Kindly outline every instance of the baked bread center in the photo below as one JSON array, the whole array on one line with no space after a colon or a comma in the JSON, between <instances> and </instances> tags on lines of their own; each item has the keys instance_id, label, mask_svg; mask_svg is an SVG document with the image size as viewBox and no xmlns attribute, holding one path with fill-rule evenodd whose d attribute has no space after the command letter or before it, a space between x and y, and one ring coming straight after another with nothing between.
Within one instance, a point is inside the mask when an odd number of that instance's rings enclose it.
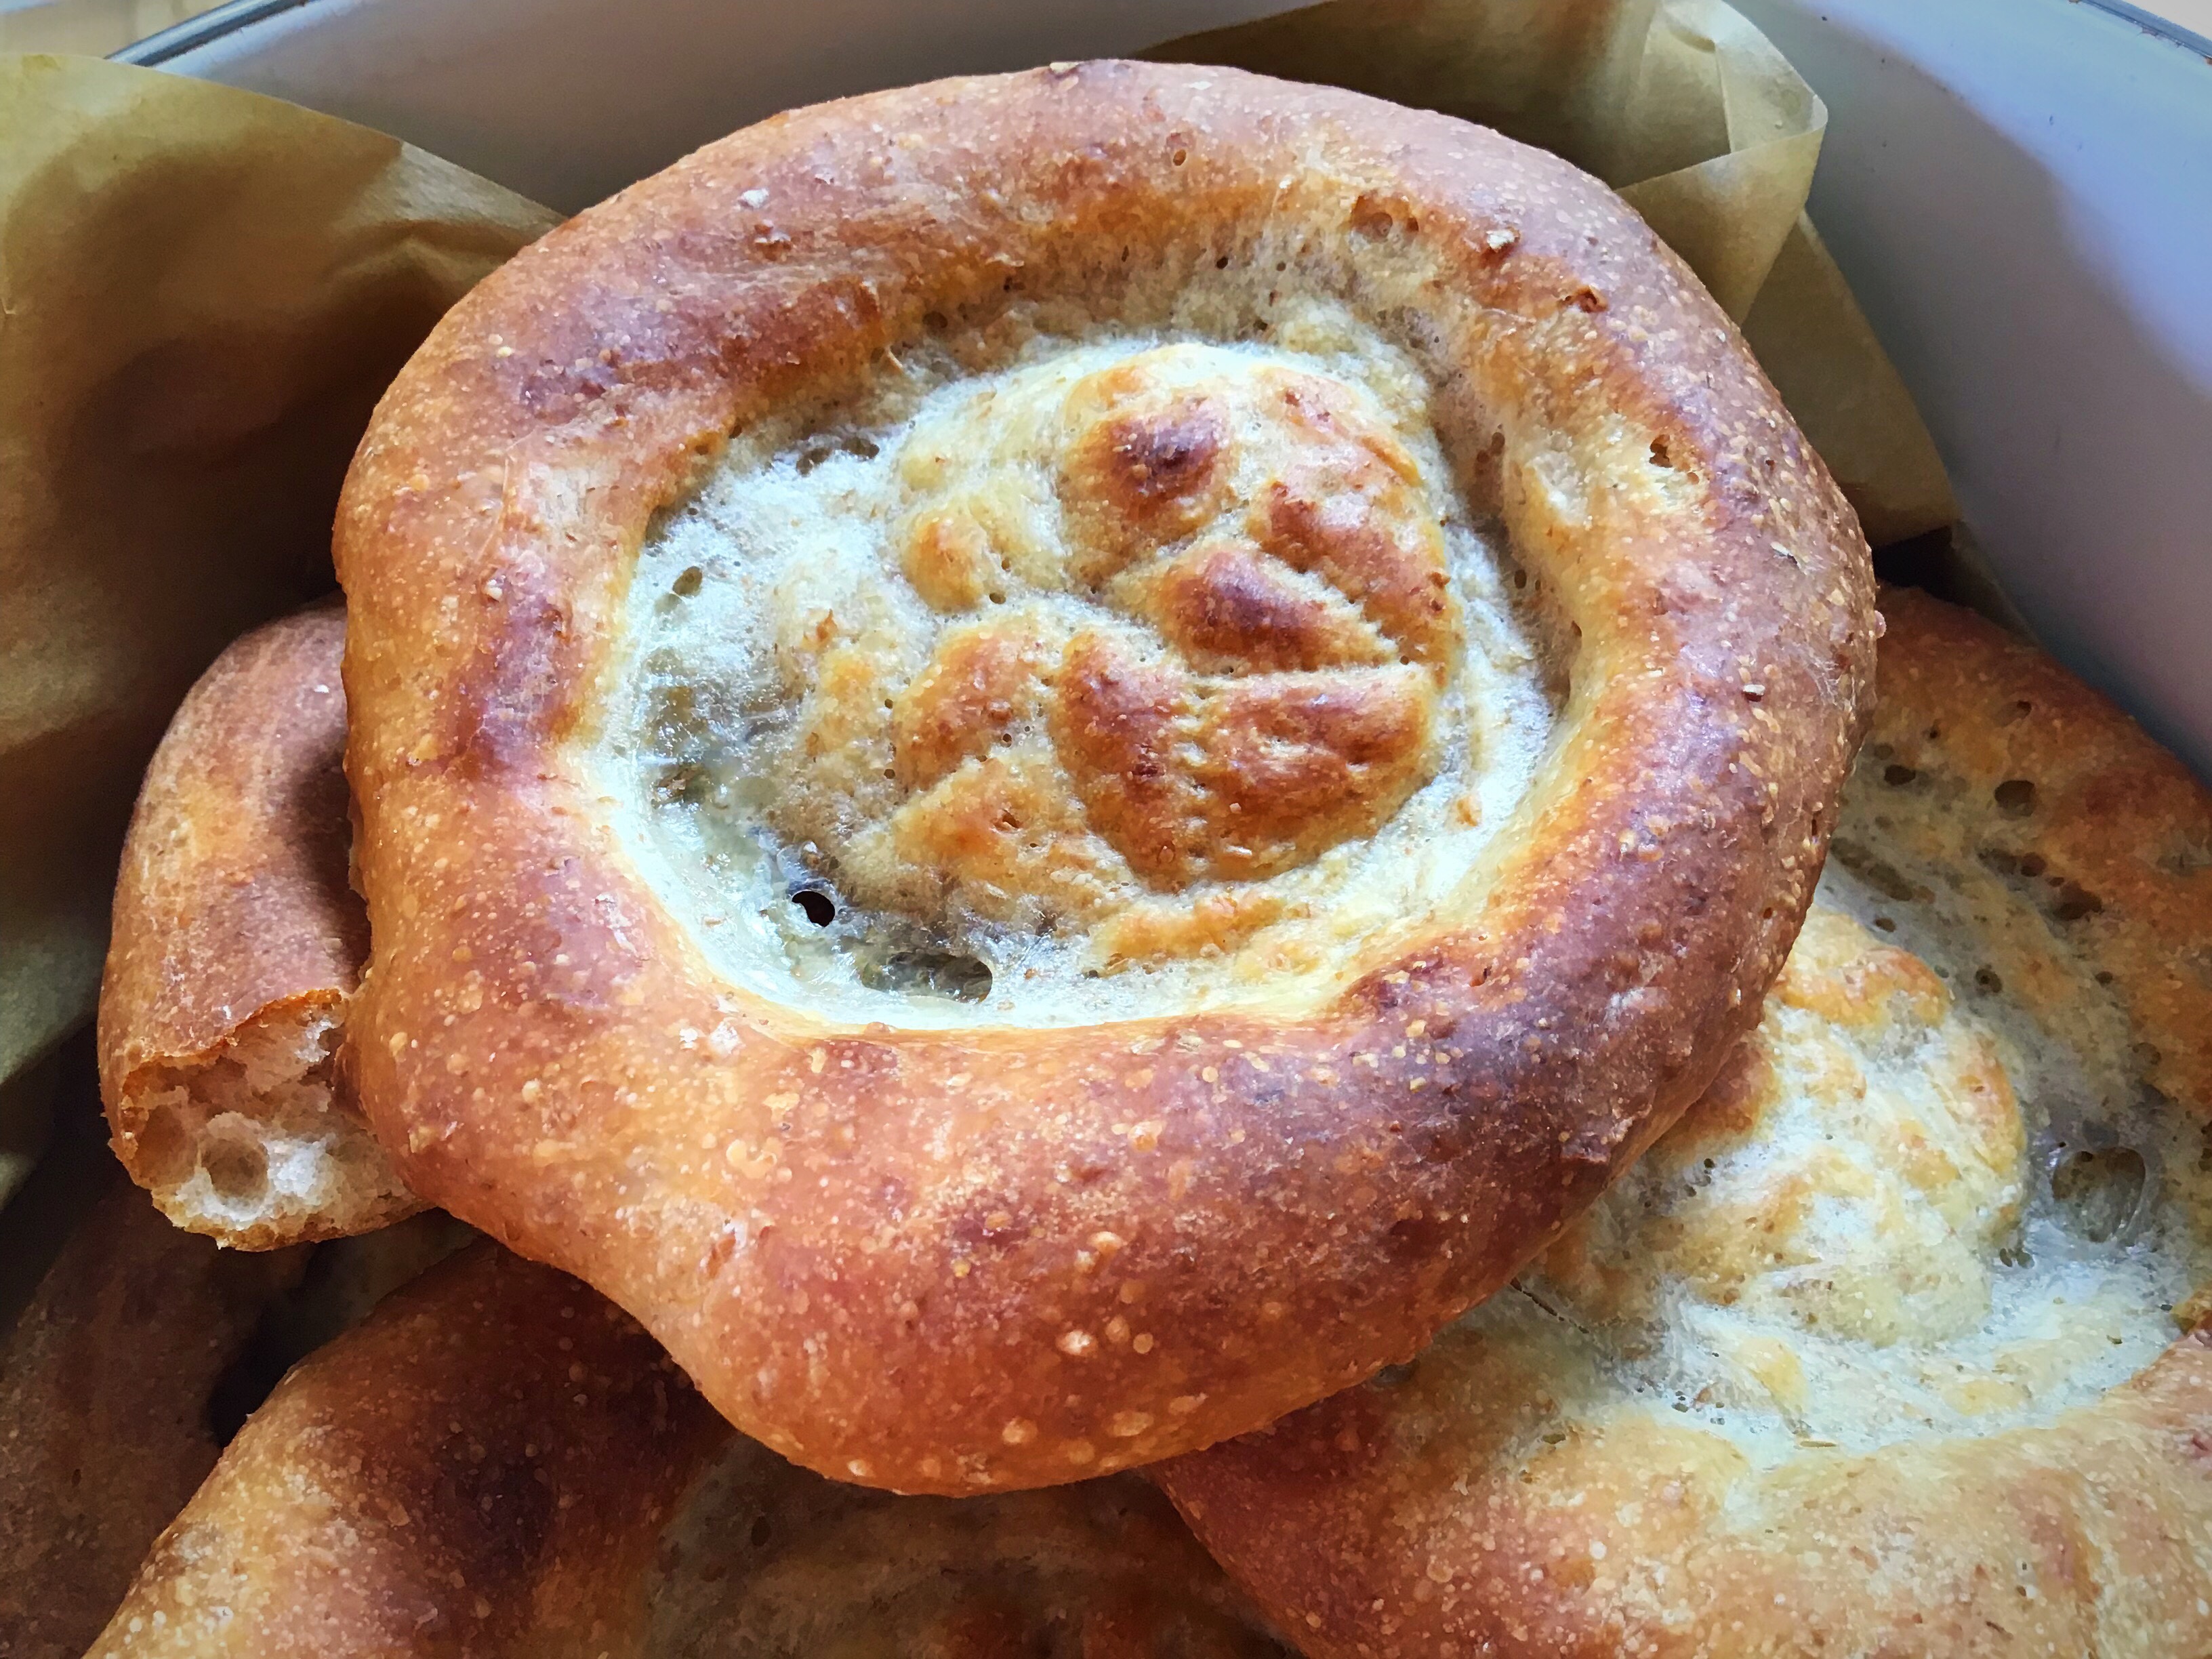
<instances>
[{"instance_id":1,"label":"baked bread center","mask_svg":"<svg viewBox=\"0 0 2212 1659\"><path fill-rule=\"evenodd\" d=\"M978 1005L1030 1019L1085 1018L1168 980L1181 996L1322 977L1363 940L1462 882L1528 781L1552 715L1498 555L1468 508L1429 425L1426 385L1408 361L1346 313L1317 303L1265 343L1034 334L983 374L954 362L894 362L859 398L776 431L740 434L695 497L666 518L643 552L631 599L644 688L626 750L660 861L745 968L835 990Z\"/></svg>"}]
</instances>

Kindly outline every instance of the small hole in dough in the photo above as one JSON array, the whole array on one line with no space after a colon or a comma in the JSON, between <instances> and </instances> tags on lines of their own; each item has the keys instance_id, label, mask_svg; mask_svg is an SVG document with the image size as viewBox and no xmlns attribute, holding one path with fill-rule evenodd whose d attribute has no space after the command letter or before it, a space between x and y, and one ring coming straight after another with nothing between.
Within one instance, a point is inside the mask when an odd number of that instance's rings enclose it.
<instances>
[{"instance_id":1,"label":"small hole in dough","mask_svg":"<svg viewBox=\"0 0 2212 1659\"><path fill-rule=\"evenodd\" d=\"M827 927L835 920L837 913L836 903L830 895L817 890L808 889L793 895L793 902L812 924L817 927Z\"/></svg>"},{"instance_id":2,"label":"small hole in dough","mask_svg":"<svg viewBox=\"0 0 2212 1659\"><path fill-rule=\"evenodd\" d=\"M137 1134L139 1177L155 1186L169 1186L187 1178L193 1164L191 1136L177 1109L167 1104L155 1107Z\"/></svg>"},{"instance_id":3,"label":"small hole in dough","mask_svg":"<svg viewBox=\"0 0 2212 1659\"><path fill-rule=\"evenodd\" d=\"M199 1166L205 1172L215 1192L227 1202L250 1203L261 1200L267 1189L267 1158L261 1147L250 1139L234 1135L210 1135L202 1145Z\"/></svg>"},{"instance_id":4,"label":"small hole in dough","mask_svg":"<svg viewBox=\"0 0 2212 1659\"><path fill-rule=\"evenodd\" d=\"M2148 1176L2144 1159L2132 1147L2118 1146L2097 1150L2063 1152L2051 1168L2051 1192L2072 1229L2094 1243L2107 1243L2119 1235L2137 1212Z\"/></svg>"}]
</instances>

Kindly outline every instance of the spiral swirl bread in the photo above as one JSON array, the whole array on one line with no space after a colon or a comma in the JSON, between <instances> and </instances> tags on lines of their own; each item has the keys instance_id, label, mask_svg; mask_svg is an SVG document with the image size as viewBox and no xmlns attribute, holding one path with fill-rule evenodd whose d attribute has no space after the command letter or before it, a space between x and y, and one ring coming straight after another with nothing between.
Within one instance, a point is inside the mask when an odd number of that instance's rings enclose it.
<instances>
[{"instance_id":1,"label":"spiral swirl bread","mask_svg":"<svg viewBox=\"0 0 2212 1659\"><path fill-rule=\"evenodd\" d=\"M732 1433L633 1323L578 1284L485 1243L391 1296L368 1322L298 1366L236 1438L210 1480L153 1548L127 1598L89 1651L99 1659L458 1654L656 1659L705 1652L735 1659L894 1653L953 1659L1015 1653L1085 1659L1269 1659L1284 1654L1155 1492L1133 1476L965 1502L900 1498L820 1480Z\"/></svg>"},{"instance_id":2,"label":"spiral swirl bread","mask_svg":"<svg viewBox=\"0 0 2212 1659\"><path fill-rule=\"evenodd\" d=\"M1870 676L1872 582L1851 515L1719 311L1623 204L1568 166L1458 121L1228 71L1105 64L919 88L792 113L718 143L549 235L458 307L392 387L356 459L338 518L359 863L376 950L353 1013L362 1103L410 1188L633 1311L735 1424L801 1463L859 1482L947 1493L1054 1483L1143 1462L1247 1430L1400 1358L1508 1276L1701 1091L1778 969L1808 896Z\"/></svg>"},{"instance_id":3,"label":"spiral swirl bread","mask_svg":"<svg viewBox=\"0 0 2212 1659\"><path fill-rule=\"evenodd\" d=\"M1255 1436L1170 1466L1165 1482L1205 1539L1314 1655L1856 1654L2169 1656L2212 1650L2212 1189L2211 797L2123 716L2038 653L1922 595L1891 595L1875 726L1837 826L1829 876L1760 1025L1711 1092L1516 1285L1449 1329L1418 1360Z\"/></svg>"}]
</instances>

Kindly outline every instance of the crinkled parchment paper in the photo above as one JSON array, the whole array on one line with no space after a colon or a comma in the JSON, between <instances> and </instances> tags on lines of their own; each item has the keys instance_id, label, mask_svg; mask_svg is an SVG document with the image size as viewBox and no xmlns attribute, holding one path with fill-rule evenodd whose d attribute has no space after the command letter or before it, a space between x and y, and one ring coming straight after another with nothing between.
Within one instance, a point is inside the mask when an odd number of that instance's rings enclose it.
<instances>
[{"instance_id":1,"label":"crinkled parchment paper","mask_svg":"<svg viewBox=\"0 0 2212 1659\"><path fill-rule=\"evenodd\" d=\"M1745 333L1794 414L1843 484L1877 547L1949 524L1957 514L1940 460L1908 395L1803 212L1828 115L1821 100L1759 32L1720 0L1333 0L1279 16L1167 42L1146 55L1161 60L1217 63L1343 87L1472 119L1561 155L1612 184L1690 264Z\"/></svg>"},{"instance_id":2,"label":"crinkled parchment paper","mask_svg":"<svg viewBox=\"0 0 2212 1659\"><path fill-rule=\"evenodd\" d=\"M92 1009L118 840L145 761L185 689L231 637L329 587L328 528L343 471L374 398L440 313L477 278L552 223L544 210L384 136L246 93L90 59L0 58L0 1081L16 1076ZM1909 399L1802 212L1827 116L1820 100L1758 32L1717 0L1333 0L1332 3L1163 46L1155 58L1233 64L1449 111L1558 151L1614 184L1689 261L1735 318L1881 544L1948 523L1955 515L1940 464ZM36 1147L43 1079L0 1091L0 1199Z\"/></svg>"},{"instance_id":3,"label":"crinkled parchment paper","mask_svg":"<svg viewBox=\"0 0 2212 1659\"><path fill-rule=\"evenodd\" d=\"M533 204L382 135L254 94L93 59L0 58L0 1079L21 1072L91 1010L121 833L145 763L185 690L222 647L246 628L331 587L327 538L337 487L374 401L440 314L473 283L553 222ZM0 1091L0 1183L35 1143L37 1091Z\"/></svg>"}]
</instances>

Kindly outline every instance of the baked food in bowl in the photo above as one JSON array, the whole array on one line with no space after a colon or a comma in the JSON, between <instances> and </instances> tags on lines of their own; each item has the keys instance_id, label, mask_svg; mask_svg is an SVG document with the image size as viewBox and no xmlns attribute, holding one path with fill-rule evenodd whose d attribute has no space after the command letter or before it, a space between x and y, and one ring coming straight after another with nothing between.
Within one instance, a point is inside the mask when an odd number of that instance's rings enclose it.
<instances>
[{"instance_id":1,"label":"baked food in bowl","mask_svg":"<svg viewBox=\"0 0 2212 1659\"><path fill-rule=\"evenodd\" d=\"M822 1480L732 1432L635 1324L574 1280L483 1243L392 1295L364 1324L301 1364L240 1432L206 1483L160 1539L91 1653L96 1658L429 1654L662 1659L704 1652L748 1659L895 1653L938 1659L1012 1653L1085 1658L1280 1659L1285 1653L1150 1486L1127 1474L1054 1491L961 1500L907 1499Z\"/></svg>"},{"instance_id":2,"label":"baked food in bowl","mask_svg":"<svg viewBox=\"0 0 2212 1659\"><path fill-rule=\"evenodd\" d=\"M1218 70L1101 64L929 86L791 113L713 146L549 235L457 307L387 394L349 477L336 541L349 606L349 768L375 957L352 1012L362 1101L410 1189L601 1290L641 1320L733 1422L796 1461L851 1480L949 1493L1060 1481L1146 1462L1253 1427L1401 1358L1509 1274L1694 1097L1754 1013L1798 924L1859 726L1875 630L1870 574L1851 514L1718 308L1620 200L1561 161L1449 118Z\"/></svg>"},{"instance_id":3,"label":"baked food in bowl","mask_svg":"<svg viewBox=\"0 0 2212 1659\"><path fill-rule=\"evenodd\" d=\"M1516 1285L1451 1328L1419 1359L1258 1434L1167 1467L1163 1480L1210 1546L1313 1654L1856 1653L2172 1655L2211 1648L2212 1177L2206 1133L2212 1095L2212 797L2118 711L2034 651L1922 594L1887 596L1879 708L1836 831L1828 878L1764 1019L1716 1088Z\"/></svg>"}]
</instances>

